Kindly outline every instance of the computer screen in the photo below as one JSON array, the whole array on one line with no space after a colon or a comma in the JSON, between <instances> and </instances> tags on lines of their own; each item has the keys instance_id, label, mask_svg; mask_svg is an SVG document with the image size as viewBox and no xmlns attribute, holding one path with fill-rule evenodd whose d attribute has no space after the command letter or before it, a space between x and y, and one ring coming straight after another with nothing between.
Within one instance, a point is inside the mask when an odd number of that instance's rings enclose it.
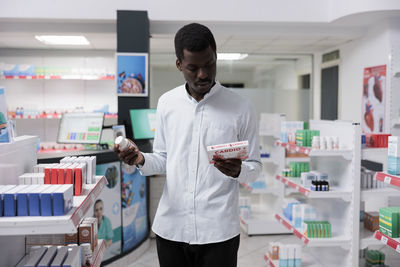
<instances>
[{"instance_id":1,"label":"computer screen","mask_svg":"<svg viewBox=\"0 0 400 267\"><path fill-rule=\"evenodd\" d=\"M156 124L156 109L131 109L130 112L132 127L134 139L153 139L154 137L155 130Z\"/></svg>"},{"instance_id":2,"label":"computer screen","mask_svg":"<svg viewBox=\"0 0 400 267\"><path fill-rule=\"evenodd\" d=\"M96 144L100 143L102 129L104 117L104 113L96 112L91 113L67 113L63 114L59 127L57 142L60 143L71 143L92 144Z\"/></svg>"}]
</instances>

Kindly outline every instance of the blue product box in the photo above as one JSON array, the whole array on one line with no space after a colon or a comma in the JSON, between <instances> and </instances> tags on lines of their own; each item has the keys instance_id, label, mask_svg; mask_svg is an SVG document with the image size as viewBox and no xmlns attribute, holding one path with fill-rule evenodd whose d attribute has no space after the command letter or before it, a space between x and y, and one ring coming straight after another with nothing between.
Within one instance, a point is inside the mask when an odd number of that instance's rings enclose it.
<instances>
[{"instance_id":1,"label":"blue product box","mask_svg":"<svg viewBox=\"0 0 400 267\"><path fill-rule=\"evenodd\" d=\"M60 186L58 185L52 185L40 193L40 210L41 216L51 216L53 215L52 208L52 195L53 191L57 189Z\"/></svg>"},{"instance_id":2,"label":"blue product box","mask_svg":"<svg viewBox=\"0 0 400 267\"><path fill-rule=\"evenodd\" d=\"M388 173L394 175L400 175L400 157L396 157L390 156L388 158Z\"/></svg>"},{"instance_id":3,"label":"blue product box","mask_svg":"<svg viewBox=\"0 0 400 267\"><path fill-rule=\"evenodd\" d=\"M288 267L288 259L280 259L279 262L279 267Z\"/></svg>"},{"instance_id":4,"label":"blue product box","mask_svg":"<svg viewBox=\"0 0 400 267\"><path fill-rule=\"evenodd\" d=\"M27 185L17 185L19 186L15 186L13 189L6 191L8 192L3 193L3 195L4 203L3 201L4 207L4 216L8 217L12 217L16 216L17 213L16 196L18 192L29 186Z\"/></svg>"},{"instance_id":5,"label":"blue product box","mask_svg":"<svg viewBox=\"0 0 400 267\"><path fill-rule=\"evenodd\" d=\"M73 185L67 184L65 185L61 185L52 192L53 208L53 215L56 216L61 216L66 214L72 208L73 202Z\"/></svg>"},{"instance_id":6,"label":"blue product box","mask_svg":"<svg viewBox=\"0 0 400 267\"><path fill-rule=\"evenodd\" d=\"M295 264L295 267L302 267L302 260L300 259L296 259L294 260Z\"/></svg>"},{"instance_id":7,"label":"blue product box","mask_svg":"<svg viewBox=\"0 0 400 267\"><path fill-rule=\"evenodd\" d=\"M40 193L50 187L52 186L50 185L39 185L39 186L31 190L28 194L29 215L30 216L41 216L40 207Z\"/></svg>"},{"instance_id":8,"label":"blue product box","mask_svg":"<svg viewBox=\"0 0 400 267\"><path fill-rule=\"evenodd\" d=\"M28 198L28 194L35 186L27 186L25 189L21 190L16 194L17 208L17 216L27 216L29 215Z\"/></svg>"},{"instance_id":9,"label":"blue product box","mask_svg":"<svg viewBox=\"0 0 400 267\"><path fill-rule=\"evenodd\" d=\"M1 185L0 188L0 217L4 216L3 215L3 205L4 207L3 198L3 194L8 191L15 187L15 185Z\"/></svg>"}]
</instances>

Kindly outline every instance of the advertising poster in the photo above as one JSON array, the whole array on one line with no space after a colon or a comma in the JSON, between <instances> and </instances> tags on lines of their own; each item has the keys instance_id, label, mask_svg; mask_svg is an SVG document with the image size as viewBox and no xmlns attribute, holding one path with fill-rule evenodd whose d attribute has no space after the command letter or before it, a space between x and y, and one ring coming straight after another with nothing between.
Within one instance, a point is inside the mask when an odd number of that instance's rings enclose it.
<instances>
[{"instance_id":1,"label":"advertising poster","mask_svg":"<svg viewBox=\"0 0 400 267\"><path fill-rule=\"evenodd\" d=\"M363 133L380 133L384 132L385 118L386 78L386 65L380 65L382 66L369 67L364 69L363 82L362 107L362 121L361 125Z\"/></svg>"},{"instance_id":2,"label":"advertising poster","mask_svg":"<svg viewBox=\"0 0 400 267\"><path fill-rule=\"evenodd\" d=\"M122 236L121 229L121 177L120 161L101 164L96 165L96 175L101 175L106 177L108 183L101 192L92 208L85 217L95 217L99 220L98 238L106 241L107 247L102 261L112 258L121 254L121 240Z\"/></svg>"},{"instance_id":3,"label":"advertising poster","mask_svg":"<svg viewBox=\"0 0 400 267\"><path fill-rule=\"evenodd\" d=\"M5 89L1 87L0 88L0 143L9 143L11 140L10 129L10 125L8 124L7 115L7 111L5 95Z\"/></svg>"},{"instance_id":4,"label":"advertising poster","mask_svg":"<svg viewBox=\"0 0 400 267\"><path fill-rule=\"evenodd\" d=\"M117 53L117 90L118 96L138 96L143 97L148 96L148 53Z\"/></svg>"},{"instance_id":5,"label":"advertising poster","mask_svg":"<svg viewBox=\"0 0 400 267\"><path fill-rule=\"evenodd\" d=\"M149 229L148 228L148 221L146 197L147 188L146 177L141 175L135 166L130 166L122 163L122 198L121 196L122 212L123 238L123 252L129 251L137 245L144 239L147 237Z\"/></svg>"}]
</instances>

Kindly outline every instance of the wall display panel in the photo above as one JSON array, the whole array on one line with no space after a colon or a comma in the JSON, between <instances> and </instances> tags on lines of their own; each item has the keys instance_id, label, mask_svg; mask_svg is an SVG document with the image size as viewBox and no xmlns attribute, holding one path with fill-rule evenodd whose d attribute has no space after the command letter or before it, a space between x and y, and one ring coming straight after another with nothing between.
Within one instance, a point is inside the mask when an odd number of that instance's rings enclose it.
<instances>
[{"instance_id":1,"label":"wall display panel","mask_svg":"<svg viewBox=\"0 0 400 267\"><path fill-rule=\"evenodd\" d=\"M122 209L123 243L122 248L123 252L129 251L139 245L148 235L149 231L147 201L147 186L146 177L141 175L139 171L135 166L130 166L122 163L122 189L121 191L122 195L121 199Z\"/></svg>"},{"instance_id":2,"label":"wall display panel","mask_svg":"<svg viewBox=\"0 0 400 267\"><path fill-rule=\"evenodd\" d=\"M148 53L117 53L117 92L119 96L133 96L148 97Z\"/></svg>"},{"instance_id":3,"label":"wall display panel","mask_svg":"<svg viewBox=\"0 0 400 267\"><path fill-rule=\"evenodd\" d=\"M121 163L118 161L109 163L99 164L96 167L96 175L102 175L106 177L108 184L102 191L94 203L95 203L86 215L95 217L100 221L99 225L98 236L99 239L104 239L107 245L107 248L104 255L103 260L104 261L120 255L121 253L121 238L122 240L121 214Z\"/></svg>"}]
</instances>

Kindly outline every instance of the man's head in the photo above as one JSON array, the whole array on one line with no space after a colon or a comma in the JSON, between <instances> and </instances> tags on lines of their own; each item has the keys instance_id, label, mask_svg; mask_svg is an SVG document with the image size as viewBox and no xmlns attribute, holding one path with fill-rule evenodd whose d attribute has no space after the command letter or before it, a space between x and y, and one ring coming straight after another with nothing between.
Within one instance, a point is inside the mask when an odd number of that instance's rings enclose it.
<instances>
[{"instance_id":1,"label":"man's head","mask_svg":"<svg viewBox=\"0 0 400 267\"><path fill-rule=\"evenodd\" d=\"M212 33L208 28L200 24L193 23L184 26L175 34L175 52L177 57L176 64L177 68L182 72L189 87L189 91L195 98L200 97L200 99L207 93L215 83L216 71L216 44Z\"/></svg>"}]
</instances>

